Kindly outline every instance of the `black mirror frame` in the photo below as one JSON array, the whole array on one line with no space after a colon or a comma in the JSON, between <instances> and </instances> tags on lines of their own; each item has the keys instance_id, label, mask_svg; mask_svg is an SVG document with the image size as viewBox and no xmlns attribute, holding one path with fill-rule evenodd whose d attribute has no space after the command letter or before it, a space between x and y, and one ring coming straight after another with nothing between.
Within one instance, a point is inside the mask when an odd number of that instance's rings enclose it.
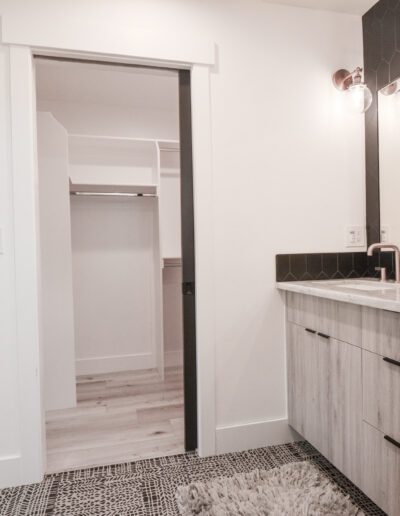
<instances>
[{"instance_id":1,"label":"black mirror frame","mask_svg":"<svg viewBox=\"0 0 400 516\"><path fill-rule=\"evenodd\" d=\"M380 241L380 202L379 179L379 145L378 122L378 91L400 77L400 0L379 0L363 17L364 68L365 80L373 95L373 103L365 116L366 168L366 205L367 239L368 245Z\"/></svg>"}]
</instances>

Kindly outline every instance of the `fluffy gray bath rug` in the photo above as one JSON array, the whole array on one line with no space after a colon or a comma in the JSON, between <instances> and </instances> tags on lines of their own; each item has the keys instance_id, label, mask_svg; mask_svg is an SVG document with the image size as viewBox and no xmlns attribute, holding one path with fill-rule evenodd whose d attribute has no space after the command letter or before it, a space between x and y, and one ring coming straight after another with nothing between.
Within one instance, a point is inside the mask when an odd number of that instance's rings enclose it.
<instances>
[{"instance_id":1,"label":"fluffy gray bath rug","mask_svg":"<svg viewBox=\"0 0 400 516\"><path fill-rule=\"evenodd\" d=\"M205 482L199 482L178 488L177 495L178 506L182 516L191 516L195 515L208 516L311 516L364 516L363 512L354 505L347 496L343 495L335 484L330 481L320 470L308 461L291 463L269 470L255 470L249 473L237 474L229 478L221 477Z\"/></svg>"}]
</instances>

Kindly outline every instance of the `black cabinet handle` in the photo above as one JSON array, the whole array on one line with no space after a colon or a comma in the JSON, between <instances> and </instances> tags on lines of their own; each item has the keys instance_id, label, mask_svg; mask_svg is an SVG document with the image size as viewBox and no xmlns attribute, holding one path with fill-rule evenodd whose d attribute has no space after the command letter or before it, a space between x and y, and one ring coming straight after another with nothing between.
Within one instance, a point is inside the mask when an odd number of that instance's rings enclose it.
<instances>
[{"instance_id":1,"label":"black cabinet handle","mask_svg":"<svg viewBox=\"0 0 400 516\"><path fill-rule=\"evenodd\" d=\"M389 363L400 367L400 362L393 359L387 357L383 357L383 359L384 361Z\"/></svg>"},{"instance_id":2,"label":"black cabinet handle","mask_svg":"<svg viewBox=\"0 0 400 516\"><path fill-rule=\"evenodd\" d=\"M400 443L389 436L388 435L384 435L384 439L386 440L395 446L400 449Z\"/></svg>"},{"instance_id":3,"label":"black cabinet handle","mask_svg":"<svg viewBox=\"0 0 400 516\"><path fill-rule=\"evenodd\" d=\"M326 339L330 339L330 336L322 333L318 332L318 336L319 336Z\"/></svg>"},{"instance_id":4,"label":"black cabinet handle","mask_svg":"<svg viewBox=\"0 0 400 516\"><path fill-rule=\"evenodd\" d=\"M316 331L309 328L305 328L306 331L312 334L316 334Z\"/></svg>"}]
</instances>

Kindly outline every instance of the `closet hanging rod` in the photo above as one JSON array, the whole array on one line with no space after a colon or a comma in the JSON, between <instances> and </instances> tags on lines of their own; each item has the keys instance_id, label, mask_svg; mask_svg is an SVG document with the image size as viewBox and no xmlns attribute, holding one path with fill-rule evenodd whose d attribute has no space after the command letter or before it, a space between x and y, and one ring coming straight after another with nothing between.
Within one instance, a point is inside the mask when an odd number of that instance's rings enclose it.
<instances>
[{"instance_id":1,"label":"closet hanging rod","mask_svg":"<svg viewBox=\"0 0 400 516\"><path fill-rule=\"evenodd\" d=\"M171 268L172 269L174 267L182 267L182 263L181 262L167 263L169 262L165 263L164 264L164 269L167 269Z\"/></svg>"},{"instance_id":2,"label":"closet hanging rod","mask_svg":"<svg viewBox=\"0 0 400 516\"><path fill-rule=\"evenodd\" d=\"M159 148L160 152L180 152L180 149L178 148L169 148L161 147Z\"/></svg>"},{"instance_id":3,"label":"closet hanging rod","mask_svg":"<svg viewBox=\"0 0 400 516\"><path fill-rule=\"evenodd\" d=\"M157 197L157 195L155 194L140 193L116 192L96 192L77 191L73 192L70 192L70 195L79 196L104 196L125 197Z\"/></svg>"}]
</instances>

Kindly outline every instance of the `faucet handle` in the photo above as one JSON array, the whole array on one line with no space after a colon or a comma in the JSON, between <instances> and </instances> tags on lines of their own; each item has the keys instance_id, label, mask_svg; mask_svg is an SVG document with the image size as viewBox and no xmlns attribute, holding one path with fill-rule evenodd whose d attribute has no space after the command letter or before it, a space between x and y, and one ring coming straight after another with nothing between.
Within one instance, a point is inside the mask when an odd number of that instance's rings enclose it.
<instances>
[{"instance_id":1,"label":"faucet handle","mask_svg":"<svg viewBox=\"0 0 400 516\"><path fill-rule=\"evenodd\" d=\"M380 271L380 281L387 281L387 272L385 267L375 267L375 271Z\"/></svg>"}]
</instances>

